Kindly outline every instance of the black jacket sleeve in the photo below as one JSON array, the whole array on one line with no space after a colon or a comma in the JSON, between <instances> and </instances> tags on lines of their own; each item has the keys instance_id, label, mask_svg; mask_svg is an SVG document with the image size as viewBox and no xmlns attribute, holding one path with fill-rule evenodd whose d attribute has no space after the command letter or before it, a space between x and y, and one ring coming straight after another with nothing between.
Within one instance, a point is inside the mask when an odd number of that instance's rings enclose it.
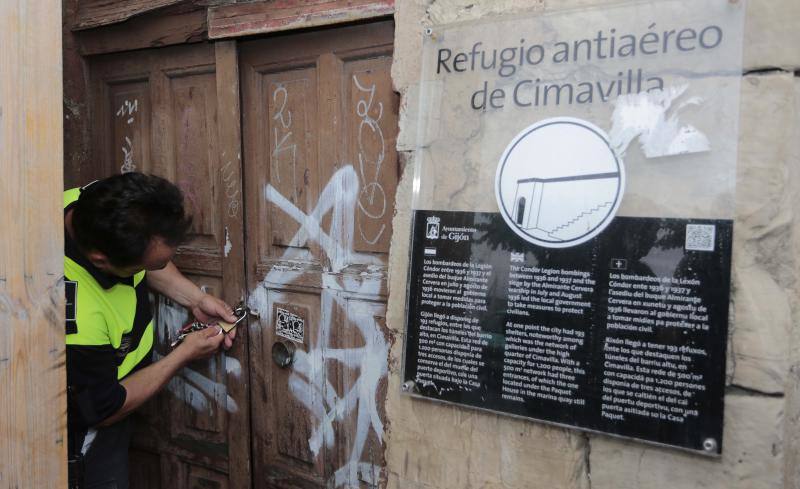
<instances>
[{"instance_id":1,"label":"black jacket sleeve","mask_svg":"<svg viewBox=\"0 0 800 489\"><path fill-rule=\"evenodd\" d=\"M80 345L67 345L66 349L67 359L67 381L69 392L69 403L70 419L83 427L92 427L103 421L121 408L126 398L126 391L117 378L117 364L115 351L111 345L92 346Z\"/></svg>"}]
</instances>

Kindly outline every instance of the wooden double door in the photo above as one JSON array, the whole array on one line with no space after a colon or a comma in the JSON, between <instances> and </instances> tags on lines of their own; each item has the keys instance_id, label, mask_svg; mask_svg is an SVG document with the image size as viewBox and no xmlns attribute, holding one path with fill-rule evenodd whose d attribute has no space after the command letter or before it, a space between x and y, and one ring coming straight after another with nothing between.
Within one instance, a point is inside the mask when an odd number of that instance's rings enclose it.
<instances>
[{"instance_id":1,"label":"wooden double door","mask_svg":"<svg viewBox=\"0 0 800 489\"><path fill-rule=\"evenodd\" d=\"M385 478L383 435L389 342L385 326L387 264L396 186L401 173L396 152L398 100L390 82L393 24L387 21L248 40L204 43L99 56L89 60L93 149L97 177L132 170L163 175L181 188L194 219L189 242L180 248L175 262L195 283L232 304L243 300L255 311L230 352L185 368L160 396L139 412L130 460L133 488L297 488L378 487ZM167 355L169 339L186 318L184 309L156 296L157 355Z\"/></svg>"}]
</instances>

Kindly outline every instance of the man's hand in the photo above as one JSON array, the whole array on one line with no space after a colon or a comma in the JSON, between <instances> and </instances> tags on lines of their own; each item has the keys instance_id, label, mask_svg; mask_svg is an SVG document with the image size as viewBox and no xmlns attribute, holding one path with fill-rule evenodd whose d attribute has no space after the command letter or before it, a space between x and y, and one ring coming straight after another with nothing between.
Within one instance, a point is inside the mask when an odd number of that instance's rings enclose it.
<instances>
[{"instance_id":1,"label":"man's hand","mask_svg":"<svg viewBox=\"0 0 800 489\"><path fill-rule=\"evenodd\" d=\"M100 423L99 426L108 426L124 418L163 388L178 371L191 361L209 358L219 351L220 346L226 337L218 326L213 326L187 335L184 340L177 348L164 358L132 374L121 381L122 386L126 389L126 397L123 406L115 413Z\"/></svg>"},{"instance_id":2,"label":"man's hand","mask_svg":"<svg viewBox=\"0 0 800 489\"><path fill-rule=\"evenodd\" d=\"M195 318L205 323L211 323L212 321L221 319L224 321L232 323L236 321L237 317L233 313L233 309L223 301L207 293L203 293L198 301L192 305L191 310Z\"/></svg>"},{"instance_id":3,"label":"man's hand","mask_svg":"<svg viewBox=\"0 0 800 489\"><path fill-rule=\"evenodd\" d=\"M176 348L176 352L180 351L186 362L209 358L218 352L221 344L226 336L223 333L221 328L217 326L213 326L208 328L188 334L180 345Z\"/></svg>"},{"instance_id":4,"label":"man's hand","mask_svg":"<svg viewBox=\"0 0 800 489\"><path fill-rule=\"evenodd\" d=\"M200 299L191 309L195 318L204 323L212 323L220 319L229 323L233 323L238 319L233 313L233 309L225 302L207 293L203 293ZM232 346L236 333L236 329L234 329L227 334L223 335L224 347L226 351Z\"/></svg>"},{"instance_id":5,"label":"man's hand","mask_svg":"<svg viewBox=\"0 0 800 489\"><path fill-rule=\"evenodd\" d=\"M181 274L171 261L167 266L160 270L149 271L146 275L149 286L154 290L168 297L181 305L190 309L195 318L204 323L214 324L218 319L232 324L237 320L231 307L223 301L204 292L196 285ZM235 329L224 336L224 345L226 350L230 348L235 337Z\"/></svg>"}]
</instances>

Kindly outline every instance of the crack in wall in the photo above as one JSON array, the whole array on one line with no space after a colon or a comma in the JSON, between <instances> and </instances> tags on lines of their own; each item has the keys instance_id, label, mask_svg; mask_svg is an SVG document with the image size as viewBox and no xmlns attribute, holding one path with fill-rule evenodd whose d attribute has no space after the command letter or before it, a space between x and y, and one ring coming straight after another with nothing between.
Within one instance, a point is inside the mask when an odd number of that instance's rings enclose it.
<instances>
[{"instance_id":1,"label":"crack in wall","mask_svg":"<svg viewBox=\"0 0 800 489\"><path fill-rule=\"evenodd\" d=\"M585 439L584 458L585 470L587 485L587 489L592 489L591 468L591 437L588 433L584 433L583 435Z\"/></svg>"},{"instance_id":2,"label":"crack in wall","mask_svg":"<svg viewBox=\"0 0 800 489\"><path fill-rule=\"evenodd\" d=\"M757 397L784 398L786 394L783 392L766 392L755 389L751 387L747 387L735 384L730 384L725 390L725 394L736 394Z\"/></svg>"},{"instance_id":3,"label":"crack in wall","mask_svg":"<svg viewBox=\"0 0 800 489\"><path fill-rule=\"evenodd\" d=\"M743 76L761 76L773 74L783 74L792 73L792 70L790 70L778 67L762 67L760 68L755 68L743 71Z\"/></svg>"}]
</instances>

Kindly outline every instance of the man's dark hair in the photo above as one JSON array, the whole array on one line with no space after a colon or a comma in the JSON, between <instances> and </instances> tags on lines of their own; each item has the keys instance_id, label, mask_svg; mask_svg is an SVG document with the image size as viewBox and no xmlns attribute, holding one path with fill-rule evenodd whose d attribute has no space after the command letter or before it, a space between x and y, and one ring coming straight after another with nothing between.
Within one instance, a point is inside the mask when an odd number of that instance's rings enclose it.
<instances>
[{"instance_id":1,"label":"man's dark hair","mask_svg":"<svg viewBox=\"0 0 800 489\"><path fill-rule=\"evenodd\" d=\"M140 264L152 238L161 237L169 246L176 247L185 241L187 232L191 224L191 217L186 215L183 205L183 196L179 188L161 177L133 172L110 177L94 183L83 189L74 207L72 224L78 246L85 251L97 250L105 254L114 266L123 267Z\"/></svg>"}]
</instances>

